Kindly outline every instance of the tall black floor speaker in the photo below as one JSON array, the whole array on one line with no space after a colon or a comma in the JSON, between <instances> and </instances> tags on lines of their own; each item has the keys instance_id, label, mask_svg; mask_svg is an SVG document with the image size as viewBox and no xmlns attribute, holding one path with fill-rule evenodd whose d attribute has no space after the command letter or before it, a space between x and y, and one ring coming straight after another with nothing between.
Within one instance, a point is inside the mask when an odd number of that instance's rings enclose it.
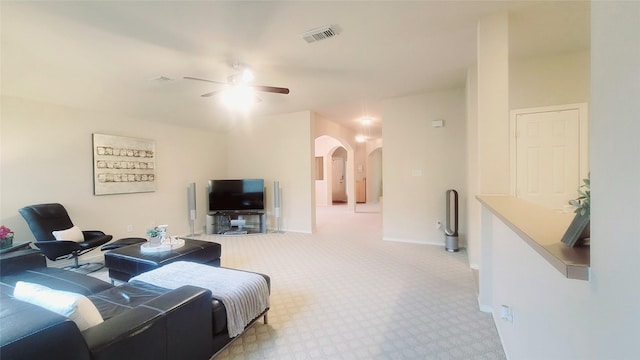
<instances>
[{"instance_id":1,"label":"tall black floor speaker","mask_svg":"<svg viewBox=\"0 0 640 360\"><path fill-rule=\"evenodd\" d=\"M190 227L190 234L195 236L195 231L196 209L196 186L195 181L189 184L187 191L188 201L188 215Z\"/></svg>"}]
</instances>

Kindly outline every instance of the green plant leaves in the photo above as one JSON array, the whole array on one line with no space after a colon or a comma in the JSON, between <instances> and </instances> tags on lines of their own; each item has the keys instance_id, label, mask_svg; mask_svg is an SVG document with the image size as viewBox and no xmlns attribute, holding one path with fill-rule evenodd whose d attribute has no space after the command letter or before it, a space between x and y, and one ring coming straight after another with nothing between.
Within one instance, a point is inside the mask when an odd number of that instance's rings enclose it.
<instances>
[{"instance_id":1,"label":"green plant leaves","mask_svg":"<svg viewBox=\"0 0 640 360\"><path fill-rule=\"evenodd\" d=\"M583 179L583 184L579 187L577 191L579 196L575 199L569 201L570 205L576 208L574 212L582 216L590 214L590 172L587 178Z\"/></svg>"}]
</instances>

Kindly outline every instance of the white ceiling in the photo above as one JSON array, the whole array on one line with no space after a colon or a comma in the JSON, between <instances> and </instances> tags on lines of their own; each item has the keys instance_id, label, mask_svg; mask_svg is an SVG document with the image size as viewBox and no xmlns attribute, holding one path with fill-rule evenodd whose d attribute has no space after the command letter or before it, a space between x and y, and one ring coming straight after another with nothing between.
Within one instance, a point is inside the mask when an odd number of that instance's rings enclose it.
<instances>
[{"instance_id":1,"label":"white ceiling","mask_svg":"<svg viewBox=\"0 0 640 360\"><path fill-rule=\"evenodd\" d=\"M311 110L331 120L356 128L358 118L366 114L374 118L371 135L379 135L382 120L380 102L384 99L464 86L467 67L476 62L476 21L483 15L506 9L510 11L511 57L584 50L589 48L589 2L490 1L288 2L278 1L256 2L172 1L150 2L11 2L1 1L1 94L189 126L221 130L240 115L230 113L211 98L201 98L201 94L220 89L219 85L187 80L183 75L223 81L234 72L231 65L238 61L250 65L256 73L255 84L290 88L290 95L260 93L261 102L254 107L251 114L264 115ZM339 31L339 36L310 44L300 37L303 32L325 25L334 25ZM167 76L171 81L156 80Z\"/></svg>"}]
</instances>

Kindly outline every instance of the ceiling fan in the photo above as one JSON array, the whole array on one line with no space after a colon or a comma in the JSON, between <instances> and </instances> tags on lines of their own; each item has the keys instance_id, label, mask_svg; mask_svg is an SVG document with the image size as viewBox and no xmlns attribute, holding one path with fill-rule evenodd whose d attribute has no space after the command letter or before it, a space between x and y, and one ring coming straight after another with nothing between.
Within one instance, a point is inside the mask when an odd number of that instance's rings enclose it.
<instances>
[{"instance_id":1,"label":"ceiling fan","mask_svg":"<svg viewBox=\"0 0 640 360\"><path fill-rule=\"evenodd\" d=\"M218 84L227 85L228 88L241 87L251 88L257 91L284 94L289 94L289 88L256 85L250 84L254 77L253 73L250 69L246 68L239 73L231 75L227 78L227 82L223 82L199 78L187 76L183 79L200 81ZM203 97L210 97L226 90L227 89L222 89L200 95ZM235 66L233 67L237 69L239 67Z\"/></svg>"}]
</instances>

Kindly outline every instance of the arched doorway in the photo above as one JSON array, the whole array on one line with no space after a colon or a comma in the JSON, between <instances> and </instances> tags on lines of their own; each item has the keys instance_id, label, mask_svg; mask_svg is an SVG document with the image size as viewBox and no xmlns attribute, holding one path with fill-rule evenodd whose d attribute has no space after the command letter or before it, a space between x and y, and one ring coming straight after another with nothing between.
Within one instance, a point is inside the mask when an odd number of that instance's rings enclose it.
<instances>
[{"instance_id":1,"label":"arched doorway","mask_svg":"<svg viewBox=\"0 0 640 360\"><path fill-rule=\"evenodd\" d=\"M351 195L354 191L354 182L353 171L354 173L353 149L347 144L334 137L327 135L323 135L316 138L314 143L315 161L315 200L316 206L330 206L334 204L334 195L336 204L347 204L349 209L354 210L355 197Z\"/></svg>"},{"instance_id":2,"label":"arched doorway","mask_svg":"<svg viewBox=\"0 0 640 360\"><path fill-rule=\"evenodd\" d=\"M347 204L349 196L347 190L347 152L344 147L340 146L333 151L331 155L331 171L330 175L331 189L331 204Z\"/></svg>"}]
</instances>

